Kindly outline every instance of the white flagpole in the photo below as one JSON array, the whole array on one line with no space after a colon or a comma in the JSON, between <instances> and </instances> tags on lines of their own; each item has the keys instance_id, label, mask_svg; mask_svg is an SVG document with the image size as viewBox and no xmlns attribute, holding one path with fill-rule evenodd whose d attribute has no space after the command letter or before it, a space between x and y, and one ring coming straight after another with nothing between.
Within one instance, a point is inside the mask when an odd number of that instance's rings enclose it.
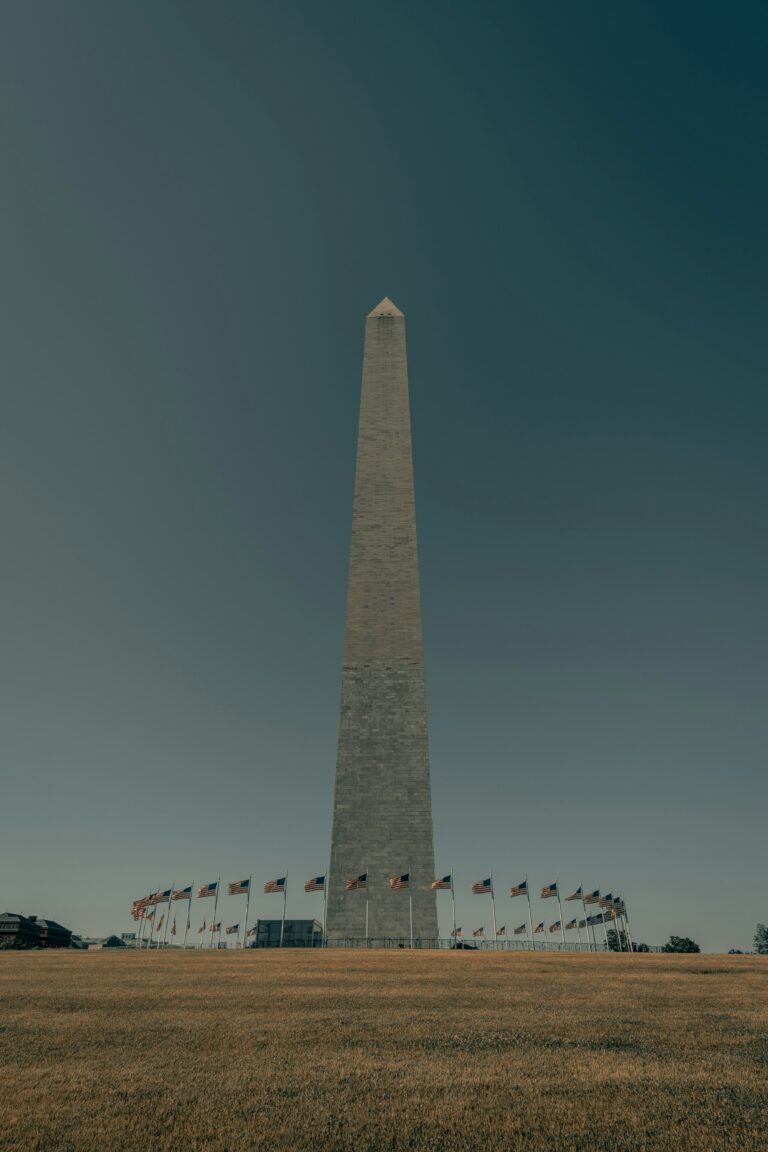
<instances>
[{"instance_id":1,"label":"white flagpole","mask_svg":"<svg viewBox=\"0 0 768 1152\"><path fill-rule=\"evenodd\" d=\"M160 908L160 904L154 904L154 915L152 918L152 930L150 933L150 947L160 948L157 936L158 918L158 909Z\"/></svg>"},{"instance_id":2,"label":"white flagpole","mask_svg":"<svg viewBox=\"0 0 768 1152\"><path fill-rule=\"evenodd\" d=\"M526 891L528 906L528 910L530 934L531 945L533 951L536 948L532 922L532 915L530 893L530 888L527 874L526 877Z\"/></svg>"},{"instance_id":3,"label":"white flagpole","mask_svg":"<svg viewBox=\"0 0 768 1152\"><path fill-rule=\"evenodd\" d=\"M613 917L613 924L616 935L617 947L618 951L623 952L624 950L619 916L618 916L614 907L612 907L611 910Z\"/></svg>"},{"instance_id":4,"label":"white flagpole","mask_svg":"<svg viewBox=\"0 0 768 1152\"><path fill-rule=\"evenodd\" d=\"M410 935L410 948L413 949L413 927L412 904L412 893L411 886L409 880L409 913Z\"/></svg>"},{"instance_id":5,"label":"white flagpole","mask_svg":"<svg viewBox=\"0 0 768 1152\"><path fill-rule=\"evenodd\" d=\"M144 915L145 919L140 943L142 948L146 949L147 945L146 929L148 924L152 924L154 922L149 920L149 909L153 906L148 904L145 910Z\"/></svg>"},{"instance_id":6,"label":"white flagpole","mask_svg":"<svg viewBox=\"0 0 768 1152\"><path fill-rule=\"evenodd\" d=\"M326 939L327 902L328 872L326 872L323 883L323 910L322 933L322 947L325 947Z\"/></svg>"},{"instance_id":7,"label":"white flagpole","mask_svg":"<svg viewBox=\"0 0 768 1152\"><path fill-rule=\"evenodd\" d=\"M584 887L582 882L581 888L582 896L582 905L584 913L585 923L585 927L588 946L589 944L590 929L584 896ZM591 926L592 936L592 943L590 946L590 951L595 950L596 952L596 943L594 930L594 926Z\"/></svg>"},{"instance_id":8,"label":"white flagpole","mask_svg":"<svg viewBox=\"0 0 768 1152\"><path fill-rule=\"evenodd\" d=\"M366 948L368 947L369 935L369 909L368 905L369 879L368 866L366 863L365 874L366 878L365 883L365 890L366 894L365 901L365 930Z\"/></svg>"},{"instance_id":9,"label":"white flagpole","mask_svg":"<svg viewBox=\"0 0 768 1152\"><path fill-rule=\"evenodd\" d=\"M283 893L284 897L283 908L281 925L280 940L280 947L283 948L284 936L284 930L286 914L287 892L287 884L288 874L286 870L285 876L284 889Z\"/></svg>"},{"instance_id":10,"label":"white flagpole","mask_svg":"<svg viewBox=\"0 0 768 1152\"><path fill-rule=\"evenodd\" d=\"M250 875L248 885L246 905L244 928L243 930L242 947L245 948L246 944L248 920L250 897L252 885L252 874Z\"/></svg>"},{"instance_id":11,"label":"white flagpole","mask_svg":"<svg viewBox=\"0 0 768 1152\"><path fill-rule=\"evenodd\" d=\"M213 917L211 922L210 943L210 947L212 950L213 946L214 926L216 922L216 917L218 898L220 883L220 875L216 887L214 909Z\"/></svg>"},{"instance_id":12,"label":"white flagpole","mask_svg":"<svg viewBox=\"0 0 768 1152\"><path fill-rule=\"evenodd\" d=\"M173 886L171 886L168 902L168 907L166 919L164 927L163 942L163 948L165 948L166 944L168 928L168 924L170 917L170 909L173 896Z\"/></svg>"},{"instance_id":13,"label":"white flagpole","mask_svg":"<svg viewBox=\"0 0 768 1152\"><path fill-rule=\"evenodd\" d=\"M625 903L623 905L623 916L626 926L626 930L628 943L630 952L634 952L634 948L628 914Z\"/></svg>"},{"instance_id":14,"label":"white flagpole","mask_svg":"<svg viewBox=\"0 0 768 1152\"><path fill-rule=\"evenodd\" d=\"M456 941L456 920L455 905L454 882L454 873L452 868L451 871L451 886L452 908L453 934L454 944Z\"/></svg>"},{"instance_id":15,"label":"white flagpole","mask_svg":"<svg viewBox=\"0 0 768 1152\"><path fill-rule=\"evenodd\" d=\"M604 914L605 910L602 906L598 905L600 908L601 921L603 926L606 950L609 950L608 936L607 932L605 919Z\"/></svg>"},{"instance_id":16,"label":"white flagpole","mask_svg":"<svg viewBox=\"0 0 768 1152\"><path fill-rule=\"evenodd\" d=\"M560 917L561 940L564 949L565 944L564 925L564 920L563 916L561 899L559 889L559 881L556 887Z\"/></svg>"},{"instance_id":17,"label":"white flagpole","mask_svg":"<svg viewBox=\"0 0 768 1152\"><path fill-rule=\"evenodd\" d=\"M187 939L191 918L191 902L194 889L194 881L190 888L190 892L188 900L188 910L185 931L183 945L183 949L186 949Z\"/></svg>"},{"instance_id":18,"label":"white flagpole","mask_svg":"<svg viewBox=\"0 0 768 1152\"><path fill-rule=\"evenodd\" d=\"M492 911L494 931L494 949L497 951L498 947L497 926L495 908L495 900L493 878L493 874L491 874L491 889Z\"/></svg>"},{"instance_id":19,"label":"white flagpole","mask_svg":"<svg viewBox=\"0 0 768 1152\"><path fill-rule=\"evenodd\" d=\"M146 907L143 907L141 913L139 927L137 933L137 950L141 949L144 925L146 913Z\"/></svg>"}]
</instances>

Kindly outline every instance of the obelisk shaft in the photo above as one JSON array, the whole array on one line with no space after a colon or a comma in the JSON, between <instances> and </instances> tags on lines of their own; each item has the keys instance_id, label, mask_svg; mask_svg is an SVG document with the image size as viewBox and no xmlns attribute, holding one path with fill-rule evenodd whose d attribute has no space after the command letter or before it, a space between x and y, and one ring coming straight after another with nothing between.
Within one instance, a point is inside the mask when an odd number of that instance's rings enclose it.
<instances>
[{"instance_id":1,"label":"obelisk shaft","mask_svg":"<svg viewBox=\"0 0 768 1152\"><path fill-rule=\"evenodd\" d=\"M347 880L368 871L368 935L372 941L410 939L409 892L390 890L387 878L410 871L414 938L425 941L437 938L436 898L429 885L435 877L409 404L404 316L386 299L366 319L365 343L349 574L331 860L328 882L327 929L328 939L365 937L365 891L344 891Z\"/></svg>"}]
</instances>

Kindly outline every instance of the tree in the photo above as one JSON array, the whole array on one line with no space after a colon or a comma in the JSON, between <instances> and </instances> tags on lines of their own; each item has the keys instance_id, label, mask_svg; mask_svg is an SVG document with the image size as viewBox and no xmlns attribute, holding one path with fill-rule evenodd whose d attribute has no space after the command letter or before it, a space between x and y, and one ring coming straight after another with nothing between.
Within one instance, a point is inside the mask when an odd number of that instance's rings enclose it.
<instances>
[{"instance_id":1,"label":"tree","mask_svg":"<svg viewBox=\"0 0 768 1152\"><path fill-rule=\"evenodd\" d=\"M768 953L768 925L758 923L754 935L754 948L756 953L764 955Z\"/></svg>"},{"instance_id":2,"label":"tree","mask_svg":"<svg viewBox=\"0 0 768 1152\"><path fill-rule=\"evenodd\" d=\"M620 941L616 929L612 928L607 930L608 948L611 951L628 951L627 937L623 930L620 934Z\"/></svg>"},{"instance_id":3,"label":"tree","mask_svg":"<svg viewBox=\"0 0 768 1152\"><path fill-rule=\"evenodd\" d=\"M692 939L676 936L671 936L669 942L662 947L662 951L666 953L698 953L701 951L699 946Z\"/></svg>"}]
</instances>

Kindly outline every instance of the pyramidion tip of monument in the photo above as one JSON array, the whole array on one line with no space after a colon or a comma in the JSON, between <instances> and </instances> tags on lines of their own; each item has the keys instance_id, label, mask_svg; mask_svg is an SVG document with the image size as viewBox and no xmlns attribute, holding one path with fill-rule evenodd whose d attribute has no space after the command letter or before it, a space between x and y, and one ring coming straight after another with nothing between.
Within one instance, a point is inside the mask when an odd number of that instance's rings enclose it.
<instances>
[{"instance_id":1,"label":"pyramidion tip of monument","mask_svg":"<svg viewBox=\"0 0 768 1152\"><path fill-rule=\"evenodd\" d=\"M387 296L368 314L368 318L385 317L403 317L404 315L393 303Z\"/></svg>"}]
</instances>

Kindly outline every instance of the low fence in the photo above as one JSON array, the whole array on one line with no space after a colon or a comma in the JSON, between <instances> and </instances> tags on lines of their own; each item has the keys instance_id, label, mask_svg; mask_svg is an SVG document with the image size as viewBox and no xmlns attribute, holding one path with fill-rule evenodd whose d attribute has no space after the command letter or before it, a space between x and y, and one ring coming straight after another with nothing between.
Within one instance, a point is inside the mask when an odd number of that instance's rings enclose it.
<instances>
[{"instance_id":1,"label":"low fence","mask_svg":"<svg viewBox=\"0 0 768 1152\"><path fill-rule=\"evenodd\" d=\"M338 949L398 949L505 951L518 952L565 952L574 953L605 952L610 950L604 941L578 943L544 940L532 942L528 939L518 940L503 938L496 940L452 938L426 939L415 938L412 943L409 938L345 938L327 940L324 947ZM659 947L649 947L649 951L655 952L660 951Z\"/></svg>"}]
</instances>

